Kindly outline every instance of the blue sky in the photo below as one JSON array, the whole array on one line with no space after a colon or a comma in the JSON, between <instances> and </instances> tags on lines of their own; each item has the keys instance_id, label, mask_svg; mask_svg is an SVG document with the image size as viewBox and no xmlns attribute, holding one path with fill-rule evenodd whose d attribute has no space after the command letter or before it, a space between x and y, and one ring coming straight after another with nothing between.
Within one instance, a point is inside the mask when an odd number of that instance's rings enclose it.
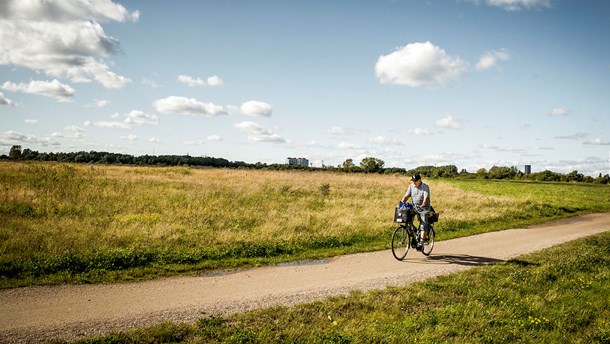
<instances>
[{"instance_id":1,"label":"blue sky","mask_svg":"<svg viewBox=\"0 0 610 344\"><path fill-rule=\"evenodd\" d=\"M163 154L222 157L233 161L283 163L287 157L306 157L315 166L338 165L350 157L357 163L369 155L384 160L387 167L412 168L423 165L452 165L473 172L482 167L532 165L532 171L550 170L565 173L575 170L593 176L610 172L610 3L603 1L538 0L313 1L214 1L7 0L0 4L0 153L7 154L13 144L43 152L106 151L136 155Z\"/></svg>"}]
</instances>

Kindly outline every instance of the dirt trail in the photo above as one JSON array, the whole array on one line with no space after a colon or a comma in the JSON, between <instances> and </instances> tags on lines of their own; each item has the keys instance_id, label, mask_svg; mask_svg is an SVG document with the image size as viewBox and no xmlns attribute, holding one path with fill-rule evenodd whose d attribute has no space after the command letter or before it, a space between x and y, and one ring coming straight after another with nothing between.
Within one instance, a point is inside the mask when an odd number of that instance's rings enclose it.
<instances>
[{"instance_id":1,"label":"dirt trail","mask_svg":"<svg viewBox=\"0 0 610 344\"><path fill-rule=\"evenodd\" d=\"M42 341L55 338L72 339L157 323L164 320L179 321L193 321L205 315L234 313L256 308L282 304L287 305L319 299L332 295L344 294L356 289L363 290L383 288L390 285L403 285L431 277L506 260L561 243L610 230L610 213L587 215L554 222L526 229L516 229L439 242L430 257L424 257L420 252L410 251L405 262L394 260L390 250L343 256L326 261L248 269L230 273L189 277L174 277L138 283L103 285L70 285L50 287L27 287L0 291L0 343L17 343Z\"/></svg>"}]
</instances>

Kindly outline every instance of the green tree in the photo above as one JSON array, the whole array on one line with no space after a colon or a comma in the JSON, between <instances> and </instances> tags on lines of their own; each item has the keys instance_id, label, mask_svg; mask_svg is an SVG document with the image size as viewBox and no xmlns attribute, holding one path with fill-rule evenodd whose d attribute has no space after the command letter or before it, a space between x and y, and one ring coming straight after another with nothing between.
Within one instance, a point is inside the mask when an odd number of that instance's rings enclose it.
<instances>
[{"instance_id":1,"label":"green tree","mask_svg":"<svg viewBox=\"0 0 610 344\"><path fill-rule=\"evenodd\" d=\"M361 161L360 166L364 172L369 173L379 173L383 172L384 165L385 163L384 161L377 158L371 157L366 157Z\"/></svg>"},{"instance_id":2,"label":"green tree","mask_svg":"<svg viewBox=\"0 0 610 344\"><path fill-rule=\"evenodd\" d=\"M349 171L351 167L353 167L354 166L353 159L349 158L350 159L347 159L343 162L342 167L345 171Z\"/></svg>"},{"instance_id":3,"label":"green tree","mask_svg":"<svg viewBox=\"0 0 610 344\"><path fill-rule=\"evenodd\" d=\"M514 178L517 174L518 171L516 167L502 167L494 166L489 170L488 177L491 179L510 179Z\"/></svg>"},{"instance_id":4,"label":"green tree","mask_svg":"<svg viewBox=\"0 0 610 344\"><path fill-rule=\"evenodd\" d=\"M567 181L571 181L582 182L584 179L584 175L575 170L565 175L565 177Z\"/></svg>"},{"instance_id":5,"label":"green tree","mask_svg":"<svg viewBox=\"0 0 610 344\"><path fill-rule=\"evenodd\" d=\"M22 153L20 145L13 145L10 150L9 154L9 158L13 159L17 159L21 157L21 153Z\"/></svg>"}]
</instances>

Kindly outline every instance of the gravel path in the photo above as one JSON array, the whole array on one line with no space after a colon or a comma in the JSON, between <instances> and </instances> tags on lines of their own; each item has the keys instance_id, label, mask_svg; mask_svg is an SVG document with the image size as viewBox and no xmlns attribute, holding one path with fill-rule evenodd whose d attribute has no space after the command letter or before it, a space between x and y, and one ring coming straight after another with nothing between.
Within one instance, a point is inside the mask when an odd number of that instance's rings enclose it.
<instances>
[{"instance_id":1,"label":"gravel path","mask_svg":"<svg viewBox=\"0 0 610 344\"><path fill-rule=\"evenodd\" d=\"M342 256L330 260L241 270L236 272L188 277L173 277L138 283L98 285L67 285L47 287L32 287L0 290L0 343L38 342L53 339L73 339L153 324L166 320L181 322L192 322L206 315L222 315L276 305L287 305L320 299L332 295L345 294L353 290L381 289L391 285L402 285L440 275L506 260L568 241L610 230L610 213L581 216L524 229L515 229L438 242L429 258L411 250L404 262L395 261L390 250Z\"/></svg>"}]
</instances>

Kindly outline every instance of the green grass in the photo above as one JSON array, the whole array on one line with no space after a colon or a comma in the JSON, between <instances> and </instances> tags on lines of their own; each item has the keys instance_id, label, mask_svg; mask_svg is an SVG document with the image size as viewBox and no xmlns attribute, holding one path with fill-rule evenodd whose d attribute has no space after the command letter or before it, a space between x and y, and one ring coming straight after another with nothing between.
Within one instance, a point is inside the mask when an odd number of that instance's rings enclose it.
<instances>
[{"instance_id":1,"label":"green grass","mask_svg":"<svg viewBox=\"0 0 610 344\"><path fill-rule=\"evenodd\" d=\"M477 268L436 278L402 287L391 287L381 291L353 292L347 296L332 297L325 300L288 307L277 307L258 310L226 317L205 317L193 324L162 323L155 326L83 340L78 343L141 343L164 342L209 343L461 343L610 343L610 231L601 234L571 242L491 266Z\"/></svg>"},{"instance_id":2,"label":"green grass","mask_svg":"<svg viewBox=\"0 0 610 344\"><path fill-rule=\"evenodd\" d=\"M164 167L105 166L32 162L26 163L0 162L0 288L42 284L117 282L268 264L297 260L319 259L337 255L389 248L393 227L393 208L406 189L408 181L405 176L291 171L266 171ZM439 240L510 228L526 226L563 217L610 210L610 189L607 185L443 180L425 180L431 186L433 206L442 213L436 228Z\"/></svg>"}]
</instances>

